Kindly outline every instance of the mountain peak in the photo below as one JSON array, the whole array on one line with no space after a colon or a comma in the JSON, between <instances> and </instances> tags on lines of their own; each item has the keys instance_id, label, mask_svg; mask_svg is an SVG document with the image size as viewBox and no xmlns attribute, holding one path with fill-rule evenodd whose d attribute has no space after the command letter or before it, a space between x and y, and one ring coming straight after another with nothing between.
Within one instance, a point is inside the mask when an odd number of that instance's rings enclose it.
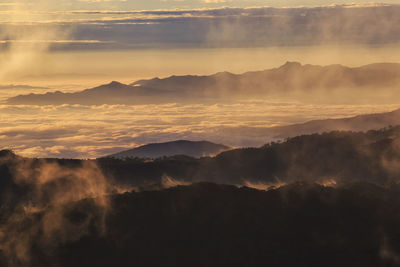
<instances>
[{"instance_id":1,"label":"mountain peak","mask_svg":"<svg viewBox=\"0 0 400 267\"><path fill-rule=\"evenodd\" d=\"M278 69L287 69L298 68L302 67L302 64L298 62L294 62L288 61Z\"/></svg>"},{"instance_id":2,"label":"mountain peak","mask_svg":"<svg viewBox=\"0 0 400 267\"><path fill-rule=\"evenodd\" d=\"M117 81L112 81L112 82L107 85L113 87L124 85L123 84Z\"/></svg>"}]
</instances>

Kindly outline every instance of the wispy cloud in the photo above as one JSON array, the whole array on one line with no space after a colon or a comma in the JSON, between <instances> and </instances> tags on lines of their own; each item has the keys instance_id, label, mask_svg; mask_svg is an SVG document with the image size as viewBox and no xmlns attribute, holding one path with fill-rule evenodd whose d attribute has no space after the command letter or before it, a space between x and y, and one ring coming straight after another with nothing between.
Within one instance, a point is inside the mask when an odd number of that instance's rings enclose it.
<instances>
[{"instance_id":1,"label":"wispy cloud","mask_svg":"<svg viewBox=\"0 0 400 267\"><path fill-rule=\"evenodd\" d=\"M32 31L39 28L58 27L61 32L71 31L71 40L84 43L80 48L74 44L73 48L89 49L99 47L106 49L120 49L150 47L200 47L254 47L277 46L295 46L329 44L365 44L370 45L399 43L400 39L400 5L371 4L367 5L353 4L320 7L276 8L268 7L246 8L233 8L158 10L89 10L57 11L34 11L28 15L19 17L11 21L7 20L7 13L14 11L3 11L2 23L0 23L0 31L5 27L12 27L14 32L23 32ZM56 41L62 42L61 37L56 37ZM7 42L7 37L3 36L3 42ZM61 49L69 49L65 44Z\"/></svg>"}]
</instances>

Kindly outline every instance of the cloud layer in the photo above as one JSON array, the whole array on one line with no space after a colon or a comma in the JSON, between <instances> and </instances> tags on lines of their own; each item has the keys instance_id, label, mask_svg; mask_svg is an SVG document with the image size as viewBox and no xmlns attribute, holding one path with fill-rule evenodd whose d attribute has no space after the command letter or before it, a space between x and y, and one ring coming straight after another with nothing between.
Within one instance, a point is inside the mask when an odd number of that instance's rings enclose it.
<instances>
[{"instance_id":1,"label":"cloud layer","mask_svg":"<svg viewBox=\"0 0 400 267\"><path fill-rule=\"evenodd\" d=\"M267 143L272 137L266 135L266 129L271 126L282 125L329 117L342 117L365 113L383 112L395 109L397 105L318 105L264 101L248 101L240 103L208 105L204 104L194 105L179 105L175 104L132 106L116 105L90 106L69 105L55 106L0 106L0 148L11 148L21 155L35 157L94 158L114 153L147 143L168 141L180 139L199 140L208 140L232 146L257 146Z\"/></svg>"}]
</instances>

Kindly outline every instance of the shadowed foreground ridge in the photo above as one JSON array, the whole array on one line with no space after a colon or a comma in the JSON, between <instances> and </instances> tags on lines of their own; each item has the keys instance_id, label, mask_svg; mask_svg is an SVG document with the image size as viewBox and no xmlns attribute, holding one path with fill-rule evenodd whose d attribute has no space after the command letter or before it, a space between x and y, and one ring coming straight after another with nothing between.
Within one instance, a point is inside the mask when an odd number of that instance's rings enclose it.
<instances>
[{"instance_id":1,"label":"shadowed foreground ridge","mask_svg":"<svg viewBox=\"0 0 400 267\"><path fill-rule=\"evenodd\" d=\"M262 191L246 188L205 183L184 187L177 187L162 191L135 193L127 193L113 197L111 201L111 209L105 220L106 230L101 232L98 225L99 217L91 201L81 201L68 206L64 215L71 224L79 225L84 222L88 224L88 231L81 239L57 244L50 247L42 247L40 242L34 242L30 248L33 252L31 266L266 266L397 266L397 252L400 252L399 231L400 186L388 188L365 183L348 185L335 188L325 187L316 184L296 183L276 190ZM43 218L38 214L27 221L25 227L30 227Z\"/></svg>"}]
</instances>

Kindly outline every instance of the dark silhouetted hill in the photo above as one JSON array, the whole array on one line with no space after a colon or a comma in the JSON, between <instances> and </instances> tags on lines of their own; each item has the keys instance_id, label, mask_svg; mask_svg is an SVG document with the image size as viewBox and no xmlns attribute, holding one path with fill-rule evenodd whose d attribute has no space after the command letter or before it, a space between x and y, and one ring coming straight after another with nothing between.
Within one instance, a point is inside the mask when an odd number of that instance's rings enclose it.
<instances>
[{"instance_id":1,"label":"dark silhouetted hill","mask_svg":"<svg viewBox=\"0 0 400 267\"><path fill-rule=\"evenodd\" d=\"M219 144L215 144L210 142L204 141L195 141L179 140L170 142L149 144L135 148L130 150L124 151L108 156L114 158L149 158L153 159L163 157L167 157L179 155L183 155L191 157L198 158L208 156L213 156L229 149L229 147Z\"/></svg>"},{"instance_id":2,"label":"dark silhouetted hill","mask_svg":"<svg viewBox=\"0 0 400 267\"><path fill-rule=\"evenodd\" d=\"M379 184L386 184L400 179L400 169L396 167L400 162L400 127L392 127L386 129L364 132L342 132L338 131L320 134L305 135L291 138L281 143L271 143L259 148L245 148L232 150L220 153L216 157L199 159L187 157L172 157L150 161L135 159L122 160L107 158L97 160L104 171L111 177L117 177L121 183L139 186L154 183L160 183L164 174L180 181L191 182L205 181L230 184L260 183L266 186L270 186L299 181L320 182L333 181L337 182L362 181Z\"/></svg>"},{"instance_id":3,"label":"dark silhouetted hill","mask_svg":"<svg viewBox=\"0 0 400 267\"><path fill-rule=\"evenodd\" d=\"M398 181L400 175L400 126L365 132L342 132L338 131L293 137L283 142L273 142L258 148L244 148L231 150L223 152L214 157L196 158L180 155L149 160L138 158L104 158L86 161L61 159L49 159L33 160L34 166L45 163L58 164L70 168L74 168L86 162L92 162L97 164L106 177L114 183L129 186L144 188L163 183L163 177L169 177L183 183L198 182L203 181L230 184L259 184L264 187L284 184L298 181L317 182L323 184L327 182L356 182L360 181L384 185ZM17 167L21 158L7 157L7 161L2 160L0 165L4 168L12 168L21 176L24 172Z\"/></svg>"}]
</instances>

